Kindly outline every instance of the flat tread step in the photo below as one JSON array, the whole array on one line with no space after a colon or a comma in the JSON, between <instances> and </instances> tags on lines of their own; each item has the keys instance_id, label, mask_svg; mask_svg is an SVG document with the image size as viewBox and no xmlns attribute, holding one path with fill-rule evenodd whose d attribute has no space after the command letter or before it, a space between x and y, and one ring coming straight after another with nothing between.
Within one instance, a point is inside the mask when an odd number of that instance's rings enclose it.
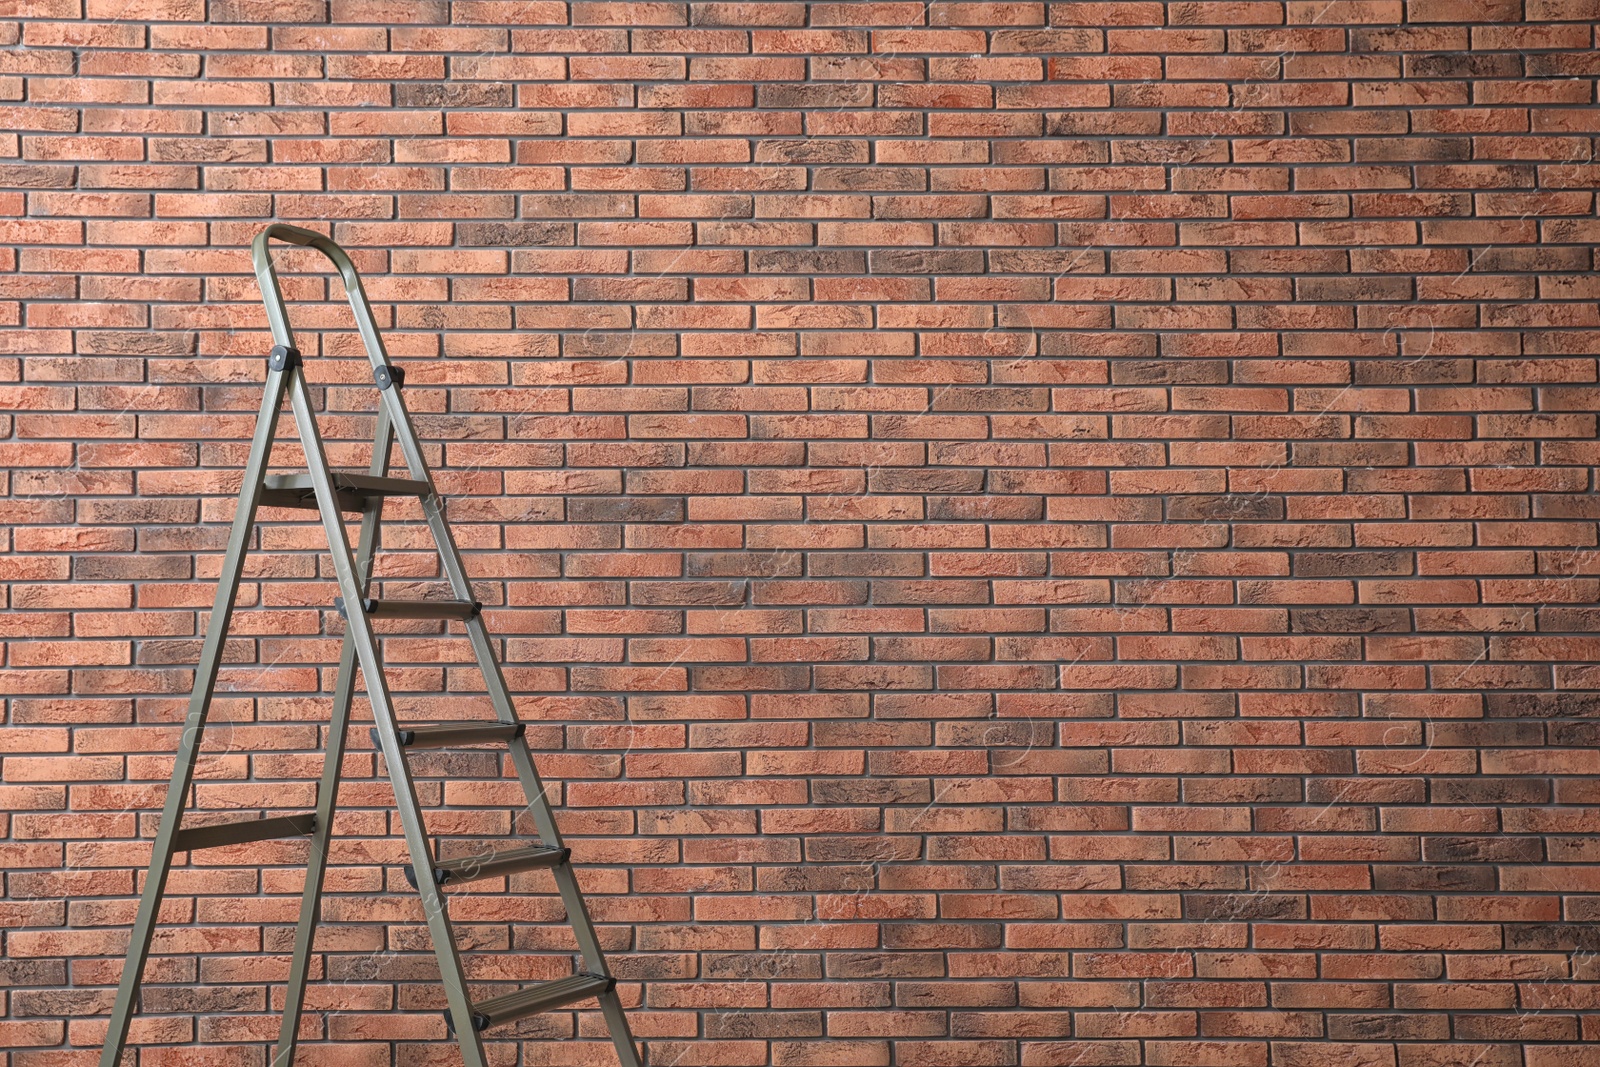
<instances>
[{"instance_id":1,"label":"flat tread step","mask_svg":"<svg viewBox=\"0 0 1600 1067\"><path fill-rule=\"evenodd\" d=\"M482 606L480 602L468 600L417 600L365 598L363 602L364 611L368 618L379 619L454 620L465 621L480 613ZM344 608L343 597L338 597L335 602L336 609L343 612Z\"/></svg>"},{"instance_id":2,"label":"flat tread step","mask_svg":"<svg viewBox=\"0 0 1600 1067\"><path fill-rule=\"evenodd\" d=\"M580 973L569 977L532 985L474 1004L472 1010L474 1026L479 1031L533 1014L564 1006L573 1002L608 993L615 988L615 977Z\"/></svg>"},{"instance_id":3,"label":"flat tread step","mask_svg":"<svg viewBox=\"0 0 1600 1067\"><path fill-rule=\"evenodd\" d=\"M557 848L540 844L529 846L500 849L481 854L436 861L432 867L436 885L458 885L493 877L508 875L524 871L554 867L566 862L570 857L570 849L563 847ZM413 888L417 887L414 868L410 863L403 866L406 878Z\"/></svg>"},{"instance_id":4,"label":"flat tread step","mask_svg":"<svg viewBox=\"0 0 1600 1067\"><path fill-rule=\"evenodd\" d=\"M330 470L331 479L339 498L341 510L361 511L368 499L392 496L425 497L433 491L427 481L379 476L363 472ZM262 506L309 509L317 509L315 488L309 471L267 475L264 479L258 503Z\"/></svg>"},{"instance_id":5,"label":"flat tread step","mask_svg":"<svg viewBox=\"0 0 1600 1067\"><path fill-rule=\"evenodd\" d=\"M311 835L315 831L316 812L307 812L291 815L266 818L253 818L179 829L174 839L174 851L190 851L258 841Z\"/></svg>"},{"instance_id":6,"label":"flat tread step","mask_svg":"<svg viewBox=\"0 0 1600 1067\"><path fill-rule=\"evenodd\" d=\"M480 722L445 722L430 724L421 724L402 727L397 730L402 747L409 749L444 748L512 741L525 735L526 723ZM370 733L377 744L377 732L374 728Z\"/></svg>"}]
</instances>

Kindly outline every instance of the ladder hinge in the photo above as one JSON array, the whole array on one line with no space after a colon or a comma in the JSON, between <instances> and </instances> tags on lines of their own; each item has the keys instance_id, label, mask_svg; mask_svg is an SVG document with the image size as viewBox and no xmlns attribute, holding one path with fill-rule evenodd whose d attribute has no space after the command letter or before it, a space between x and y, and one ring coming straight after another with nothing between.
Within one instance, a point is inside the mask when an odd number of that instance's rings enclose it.
<instances>
[{"instance_id":1,"label":"ladder hinge","mask_svg":"<svg viewBox=\"0 0 1600 1067\"><path fill-rule=\"evenodd\" d=\"M300 351L295 347L279 345L271 349L268 359L269 370L278 371L285 371L302 365L302 357Z\"/></svg>"},{"instance_id":2,"label":"ladder hinge","mask_svg":"<svg viewBox=\"0 0 1600 1067\"><path fill-rule=\"evenodd\" d=\"M381 365L374 368L373 374L378 390L383 391L393 386L397 388L403 387L405 376L405 368L397 366Z\"/></svg>"}]
</instances>

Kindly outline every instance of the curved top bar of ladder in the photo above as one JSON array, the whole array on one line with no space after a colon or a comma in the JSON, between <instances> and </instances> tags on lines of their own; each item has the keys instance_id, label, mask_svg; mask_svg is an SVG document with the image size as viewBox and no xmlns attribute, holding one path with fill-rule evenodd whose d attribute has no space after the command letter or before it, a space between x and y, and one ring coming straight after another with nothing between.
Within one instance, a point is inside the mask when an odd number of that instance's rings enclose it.
<instances>
[{"instance_id":1,"label":"curved top bar of ladder","mask_svg":"<svg viewBox=\"0 0 1600 1067\"><path fill-rule=\"evenodd\" d=\"M252 242L252 260L275 343L291 348L295 347L286 307L279 286L269 247L269 241L274 238L292 244L314 248L330 260L342 279L359 331L374 369L388 366L388 358L361 281L354 265L345 251L329 237L313 231L282 223L274 223L263 230Z\"/></svg>"}]
</instances>

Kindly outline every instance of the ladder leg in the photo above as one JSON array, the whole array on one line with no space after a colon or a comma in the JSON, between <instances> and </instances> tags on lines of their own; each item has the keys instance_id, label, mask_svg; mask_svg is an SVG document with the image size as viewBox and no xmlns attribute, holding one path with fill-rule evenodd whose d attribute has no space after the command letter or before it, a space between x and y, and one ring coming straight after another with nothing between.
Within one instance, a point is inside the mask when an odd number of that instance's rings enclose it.
<instances>
[{"instance_id":1,"label":"ladder leg","mask_svg":"<svg viewBox=\"0 0 1600 1067\"><path fill-rule=\"evenodd\" d=\"M569 862L551 869L587 973L599 975L610 975L573 869ZM538 774L525 738L516 738L509 746L510 757L527 799L527 808L543 843L551 847L563 847L546 792ZM467 620L466 627L492 702L500 719L509 722L518 721L486 628L480 615ZM613 990L600 994L599 1001L622 1067L640 1067L637 1048L617 993ZM455 550L452 540L441 543L442 554L453 555Z\"/></svg>"},{"instance_id":2,"label":"ladder leg","mask_svg":"<svg viewBox=\"0 0 1600 1067\"><path fill-rule=\"evenodd\" d=\"M362 610L347 610L346 630L366 682L372 713L414 869L420 876L431 869L433 859L411 777L398 736L389 693L368 618ZM290 399L328 541L341 595L349 606L361 604L355 564L341 521L333 485L304 383L297 375L290 383ZM418 890L440 968L448 1008L466 1067L487 1067L481 1036L474 1025L464 972L439 886L430 877L418 876ZM403 448L408 427L401 428L397 422Z\"/></svg>"},{"instance_id":3,"label":"ladder leg","mask_svg":"<svg viewBox=\"0 0 1600 1067\"><path fill-rule=\"evenodd\" d=\"M596 933L577 883L575 871L569 862L551 869L587 973L609 975ZM519 738L510 745L511 758L528 800L528 809L543 842L554 847L561 847L561 840L548 799L533 763L530 750L524 739ZM599 999L605 1019L622 1067L639 1067L637 1048L617 993L613 990L600 995Z\"/></svg>"},{"instance_id":4,"label":"ladder leg","mask_svg":"<svg viewBox=\"0 0 1600 1067\"><path fill-rule=\"evenodd\" d=\"M354 686L356 653L348 626L341 642L341 656L329 725L323 774L319 784L315 830L311 840L301 908L287 983L285 1009L271 1067L291 1067L297 1043L312 947L319 911ZM378 539L381 500L373 500L363 516L355 562L355 572L360 596L365 596ZM392 431L386 412L380 408L371 469L373 475L387 474Z\"/></svg>"},{"instance_id":5,"label":"ladder leg","mask_svg":"<svg viewBox=\"0 0 1600 1067\"><path fill-rule=\"evenodd\" d=\"M126 1040L140 979L154 933L155 922L170 869L177 834L204 730L257 506L257 500L272 445L289 371L269 368L260 411L206 635L196 672L190 703L140 903L130 937L129 946L100 1059L100 1067L117 1066Z\"/></svg>"},{"instance_id":6,"label":"ladder leg","mask_svg":"<svg viewBox=\"0 0 1600 1067\"><path fill-rule=\"evenodd\" d=\"M286 1000L272 1067L288 1067L293 1063L306 988L312 944L319 915L322 891L353 688L354 649L347 635L342 644L342 651L333 709L329 722L324 769L317 793L317 819L310 843L301 907L286 987Z\"/></svg>"},{"instance_id":7,"label":"ladder leg","mask_svg":"<svg viewBox=\"0 0 1600 1067\"><path fill-rule=\"evenodd\" d=\"M641 1067L638 1051L617 992L614 989L600 995L598 999L618 1056L620 1067Z\"/></svg>"}]
</instances>

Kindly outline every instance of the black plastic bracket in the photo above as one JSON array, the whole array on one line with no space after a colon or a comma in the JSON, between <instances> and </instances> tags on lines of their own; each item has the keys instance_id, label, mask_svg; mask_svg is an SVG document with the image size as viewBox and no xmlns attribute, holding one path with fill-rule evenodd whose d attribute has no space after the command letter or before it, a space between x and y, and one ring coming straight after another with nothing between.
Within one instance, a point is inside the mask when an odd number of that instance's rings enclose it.
<instances>
[{"instance_id":1,"label":"black plastic bracket","mask_svg":"<svg viewBox=\"0 0 1600 1067\"><path fill-rule=\"evenodd\" d=\"M405 368L397 366L381 365L374 368L373 375L376 386L381 392L391 387L399 388L403 387L405 378Z\"/></svg>"},{"instance_id":2,"label":"black plastic bracket","mask_svg":"<svg viewBox=\"0 0 1600 1067\"><path fill-rule=\"evenodd\" d=\"M334 610L342 617L348 619L345 599L341 596L334 597ZM374 605L378 602L373 598L366 598L363 602L363 610L369 613L374 610Z\"/></svg>"},{"instance_id":3,"label":"black plastic bracket","mask_svg":"<svg viewBox=\"0 0 1600 1067\"><path fill-rule=\"evenodd\" d=\"M419 888L416 879L416 874L414 868L411 864L405 864L402 868L405 877L409 885L414 889ZM448 872L433 867L434 880L436 885L443 885L447 881Z\"/></svg>"},{"instance_id":4,"label":"black plastic bracket","mask_svg":"<svg viewBox=\"0 0 1600 1067\"><path fill-rule=\"evenodd\" d=\"M269 370L276 371L286 371L292 368L302 366L302 357L300 351L296 348L288 346L279 345L273 347L270 351L268 359Z\"/></svg>"}]
</instances>

